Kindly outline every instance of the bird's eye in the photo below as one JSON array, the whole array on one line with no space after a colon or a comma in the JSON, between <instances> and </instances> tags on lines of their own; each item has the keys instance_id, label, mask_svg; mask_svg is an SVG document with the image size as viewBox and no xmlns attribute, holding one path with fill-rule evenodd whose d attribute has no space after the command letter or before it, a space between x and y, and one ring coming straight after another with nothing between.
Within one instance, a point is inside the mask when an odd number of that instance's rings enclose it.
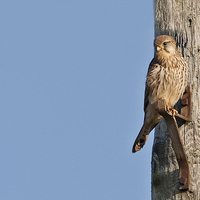
<instances>
[{"instance_id":1,"label":"bird's eye","mask_svg":"<svg viewBox=\"0 0 200 200\"><path fill-rule=\"evenodd\" d=\"M168 44L165 42L162 44L165 46Z\"/></svg>"}]
</instances>

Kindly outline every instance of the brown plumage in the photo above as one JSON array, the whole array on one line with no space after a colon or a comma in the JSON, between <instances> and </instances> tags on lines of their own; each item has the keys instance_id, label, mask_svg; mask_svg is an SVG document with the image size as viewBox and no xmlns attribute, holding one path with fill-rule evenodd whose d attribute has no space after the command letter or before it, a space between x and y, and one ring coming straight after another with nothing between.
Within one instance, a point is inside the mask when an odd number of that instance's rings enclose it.
<instances>
[{"instance_id":1,"label":"brown plumage","mask_svg":"<svg viewBox=\"0 0 200 200\"><path fill-rule=\"evenodd\" d=\"M173 107L177 102L184 92L187 85L187 74L188 68L185 60L178 51L176 47L176 43L173 37L165 35L155 37L154 44L155 50L154 57L150 63L146 79L146 84L144 106L144 110L145 114L144 121L143 125L137 137L133 146L132 153L140 150L146 142L148 135L155 126L161 121L162 117L152 106L153 103L160 99L165 99L166 103L168 107Z\"/></svg>"}]
</instances>

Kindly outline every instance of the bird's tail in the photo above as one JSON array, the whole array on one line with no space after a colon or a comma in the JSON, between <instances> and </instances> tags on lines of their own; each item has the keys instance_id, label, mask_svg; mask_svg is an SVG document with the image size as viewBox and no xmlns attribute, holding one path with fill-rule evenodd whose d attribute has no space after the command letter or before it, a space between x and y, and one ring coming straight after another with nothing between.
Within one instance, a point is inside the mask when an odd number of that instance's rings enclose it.
<instances>
[{"instance_id":1,"label":"bird's tail","mask_svg":"<svg viewBox=\"0 0 200 200\"><path fill-rule=\"evenodd\" d=\"M147 140L149 134L151 130L150 131L148 127L148 129L144 126L146 125L143 125L135 141L133 146L132 151L134 153L140 150L145 144Z\"/></svg>"},{"instance_id":2,"label":"bird's tail","mask_svg":"<svg viewBox=\"0 0 200 200\"><path fill-rule=\"evenodd\" d=\"M133 146L132 151L134 153L140 150L145 144L147 140L149 134L152 130L158 123L160 120L158 122L150 125L146 125L148 124L144 123L135 141Z\"/></svg>"}]
</instances>

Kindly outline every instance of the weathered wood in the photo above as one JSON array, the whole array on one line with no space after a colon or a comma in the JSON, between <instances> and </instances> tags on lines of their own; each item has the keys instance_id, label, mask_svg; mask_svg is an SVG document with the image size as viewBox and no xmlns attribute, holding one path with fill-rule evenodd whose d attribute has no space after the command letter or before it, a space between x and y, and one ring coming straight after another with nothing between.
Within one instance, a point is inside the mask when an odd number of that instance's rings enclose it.
<instances>
[{"instance_id":1,"label":"weathered wood","mask_svg":"<svg viewBox=\"0 0 200 200\"><path fill-rule=\"evenodd\" d=\"M191 106L191 121L184 124L179 127L183 144L188 158L190 171L190 186L188 191L180 191L179 188L181 186L179 182L179 170L177 161L172 146L165 122L162 120L156 128L152 156L152 200L187 200L200 200L200 0L154 0L155 10L155 36L165 34L173 36L176 39L178 48L186 60L189 66L189 84L191 88L192 97Z\"/></svg>"}]
</instances>

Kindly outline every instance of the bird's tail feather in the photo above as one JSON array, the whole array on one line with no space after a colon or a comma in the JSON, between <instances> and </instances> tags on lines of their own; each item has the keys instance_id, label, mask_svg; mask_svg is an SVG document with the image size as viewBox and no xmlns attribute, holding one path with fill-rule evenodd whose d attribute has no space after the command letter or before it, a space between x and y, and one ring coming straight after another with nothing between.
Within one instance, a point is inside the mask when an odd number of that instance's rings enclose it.
<instances>
[{"instance_id":1,"label":"bird's tail feather","mask_svg":"<svg viewBox=\"0 0 200 200\"><path fill-rule=\"evenodd\" d=\"M153 126L148 126L144 124L143 125L135 141L133 146L132 151L134 153L140 150L145 144L147 140L149 134L152 130L157 124L152 127Z\"/></svg>"}]
</instances>

